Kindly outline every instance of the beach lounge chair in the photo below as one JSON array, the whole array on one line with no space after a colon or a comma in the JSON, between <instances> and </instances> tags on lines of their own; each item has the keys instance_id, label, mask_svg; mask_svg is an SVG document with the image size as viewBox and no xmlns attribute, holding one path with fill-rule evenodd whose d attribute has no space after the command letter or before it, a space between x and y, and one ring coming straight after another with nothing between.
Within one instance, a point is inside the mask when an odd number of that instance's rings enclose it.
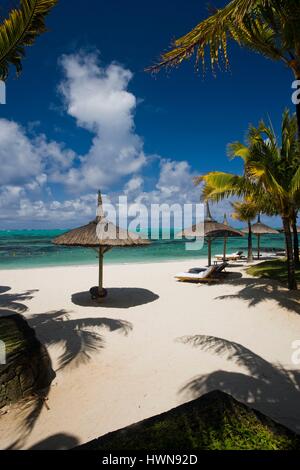
<instances>
[{"instance_id":1,"label":"beach lounge chair","mask_svg":"<svg viewBox=\"0 0 300 470\"><path fill-rule=\"evenodd\" d=\"M224 262L216 266L216 269L215 274L217 275L226 274L226 267L227 267L230 265L226 262Z\"/></svg>"},{"instance_id":2,"label":"beach lounge chair","mask_svg":"<svg viewBox=\"0 0 300 470\"><path fill-rule=\"evenodd\" d=\"M212 266L204 270L197 273L189 272L185 272L179 273L174 277L178 280L184 282L206 283L215 282L219 282L220 278L218 275L218 266ZM193 268L196 269L198 268Z\"/></svg>"},{"instance_id":3,"label":"beach lounge chair","mask_svg":"<svg viewBox=\"0 0 300 470\"><path fill-rule=\"evenodd\" d=\"M195 274L199 274L199 273L207 270L207 267L201 267L199 268L191 268L188 272L188 273Z\"/></svg>"},{"instance_id":4,"label":"beach lounge chair","mask_svg":"<svg viewBox=\"0 0 300 470\"><path fill-rule=\"evenodd\" d=\"M227 266L228 268L229 264L226 262L224 262L218 265L215 265L215 274L221 274L223 271L224 273ZM196 268L192 268L187 271L188 274L198 274L207 270L209 268L207 267L200 267Z\"/></svg>"},{"instance_id":5,"label":"beach lounge chair","mask_svg":"<svg viewBox=\"0 0 300 470\"><path fill-rule=\"evenodd\" d=\"M228 265L227 261L221 264L212 266L211 268L205 267L193 268L186 272L180 273L175 276L175 278L182 281L191 282L215 282L219 281L222 274L226 274L225 270Z\"/></svg>"},{"instance_id":6,"label":"beach lounge chair","mask_svg":"<svg viewBox=\"0 0 300 470\"><path fill-rule=\"evenodd\" d=\"M243 251L239 251L235 253L233 253L226 255L226 261L233 261L241 259L243 254ZM215 255L215 259L218 261L219 261L223 260L224 256L225 255Z\"/></svg>"}]
</instances>

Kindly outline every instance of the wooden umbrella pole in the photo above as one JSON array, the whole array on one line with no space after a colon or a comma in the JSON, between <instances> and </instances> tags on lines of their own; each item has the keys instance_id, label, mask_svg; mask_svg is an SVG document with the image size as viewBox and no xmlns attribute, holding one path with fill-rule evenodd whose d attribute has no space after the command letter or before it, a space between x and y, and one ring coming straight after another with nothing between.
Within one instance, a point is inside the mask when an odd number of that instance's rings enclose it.
<instances>
[{"instance_id":1,"label":"wooden umbrella pole","mask_svg":"<svg viewBox=\"0 0 300 470\"><path fill-rule=\"evenodd\" d=\"M227 236L225 236L224 239L224 248L223 255L223 259L224 263L226 261L226 257L227 243Z\"/></svg>"},{"instance_id":2,"label":"wooden umbrella pole","mask_svg":"<svg viewBox=\"0 0 300 470\"><path fill-rule=\"evenodd\" d=\"M258 234L258 261L260 258L260 234Z\"/></svg>"},{"instance_id":3,"label":"wooden umbrella pole","mask_svg":"<svg viewBox=\"0 0 300 470\"><path fill-rule=\"evenodd\" d=\"M211 238L209 237L207 242L208 244L208 265L210 268L211 264Z\"/></svg>"},{"instance_id":4,"label":"wooden umbrella pole","mask_svg":"<svg viewBox=\"0 0 300 470\"><path fill-rule=\"evenodd\" d=\"M99 287L98 285L99 294L101 297L103 290L103 265L104 251L102 247L100 247L99 250Z\"/></svg>"}]
</instances>

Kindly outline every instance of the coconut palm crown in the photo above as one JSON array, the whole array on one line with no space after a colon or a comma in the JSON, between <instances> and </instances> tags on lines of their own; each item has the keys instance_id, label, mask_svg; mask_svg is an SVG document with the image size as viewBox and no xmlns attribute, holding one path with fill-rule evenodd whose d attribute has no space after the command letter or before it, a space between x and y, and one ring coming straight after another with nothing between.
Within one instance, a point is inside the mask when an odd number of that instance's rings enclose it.
<instances>
[{"instance_id":1,"label":"coconut palm crown","mask_svg":"<svg viewBox=\"0 0 300 470\"><path fill-rule=\"evenodd\" d=\"M212 172L200 177L195 180L196 185L204 181L203 195L204 199L212 199L216 201L226 197L236 196L241 197L249 197L257 202L263 212L270 215L279 215L282 220L286 241L288 260L289 286L292 290L297 288L295 277L295 261L290 227L294 220L295 214L299 208L300 174L300 146L297 133L297 120L295 115L291 116L288 111L285 111L282 118L281 142L279 142L272 126L267 126L262 120L258 127L250 126L246 145L238 142L229 145L229 154L232 158L239 157L244 161L244 175L237 175L221 172Z\"/></svg>"},{"instance_id":2,"label":"coconut palm crown","mask_svg":"<svg viewBox=\"0 0 300 470\"><path fill-rule=\"evenodd\" d=\"M149 70L157 71L162 68L176 66L195 54L197 65L200 60L204 66L208 54L210 64L213 70L216 66L229 65L228 42L232 39L242 46L245 46L274 60L281 60L293 70L296 76L300 78L300 31L299 27L300 15L300 4L298 0L233 0L221 9L216 9L213 14L199 24L187 34L175 41L171 50L162 55L161 60Z\"/></svg>"}]
</instances>

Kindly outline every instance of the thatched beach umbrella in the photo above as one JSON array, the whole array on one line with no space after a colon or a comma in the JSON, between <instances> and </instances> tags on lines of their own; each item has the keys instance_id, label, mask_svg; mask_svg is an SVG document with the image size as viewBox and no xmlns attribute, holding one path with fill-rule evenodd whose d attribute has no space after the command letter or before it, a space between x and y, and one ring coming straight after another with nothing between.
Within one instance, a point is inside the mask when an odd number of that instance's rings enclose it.
<instances>
[{"instance_id":1,"label":"thatched beach umbrella","mask_svg":"<svg viewBox=\"0 0 300 470\"><path fill-rule=\"evenodd\" d=\"M189 228L185 229L181 232L177 234L177 237L192 238L198 238L203 236L206 238L208 246L208 266L211 266L212 256L211 251L212 241L216 238L226 237L226 239L229 237L241 237L245 235L242 232L231 227L227 224L227 225L219 223L212 218L210 211L209 205L207 202L206 207L206 215L204 221Z\"/></svg>"},{"instance_id":2,"label":"thatched beach umbrella","mask_svg":"<svg viewBox=\"0 0 300 470\"><path fill-rule=\"evenodd\" d=\"M260 215L258 215L258 219L256 223L252 225L252 233L256 235L257 237L257 243L258 259L260 259L260 239L262 235L271 234L277 234L280 232L279 231L270 227L265 224L261 223ZM249 229L248 228L241 230L245 233L249 233Z\"/></svg>"},{"instance_id":3,"label":"thatched beach umbrella","mask_svg":"<svg viewBox=\"0 0 300 470\"><path fill-rule=\"evenodd\" d=\"M116 226L105 218L104 215L101 192L99 190L98 197L98 205L97 216L95 220L84 226L72 230L54 239L53 244L72 247L96 248L99 253L99 281L96 296L93 288L92 296L105 297L107 293L103 286L103 259L105 253L114 247L129 247L150 244L149 240L142 238L138 234L129 232L126 230Z\"/></svg>"}]
</instances>

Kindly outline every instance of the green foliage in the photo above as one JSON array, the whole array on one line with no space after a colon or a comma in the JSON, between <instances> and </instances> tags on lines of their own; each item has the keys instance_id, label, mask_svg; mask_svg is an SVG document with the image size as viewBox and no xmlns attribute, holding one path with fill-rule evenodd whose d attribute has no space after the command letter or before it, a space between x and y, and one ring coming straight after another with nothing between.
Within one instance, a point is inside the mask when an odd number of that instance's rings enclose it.
<instances>
[{"instance_id":1,"label":"green foliage","mask_svg":"<svg viewBox=\"0 0 300 470\"><path fill-rule=\"evenodd\" d=\"M261 208L252 200L252 199L248 198L241 202L239 201L232 203L232 207L234 208L234 212L232 215L233 218L240 221L244 222L253 221L260 211Z\"/></svg>"},{"instance_id":2,"label":"green foliage","mask_svg":"<svg viewBox=\"0 0 300 470\"><path fill-rule=\"evenodd\" d=\"M286 283L288 279L287 266L285 260L273 260L271 261L263 262L255 265L247 269L247 273L253 276L274 279L284 283ZM296 277L298 282L300 282L300 265L296 269Z\"/></svg>"},{"instance_id":3,"label":"green foliage","mask_svg":"<svg viewBox=\"0 0 300 470\"><path fill-rule=\"evenodd\" d=\"M25 47L33 45L38 36L47 31L45 24L45 17L56 4L58 0L21 0L19 9L13 9L10 13L9 17L0 25L0 80L7 80L10 64L16 68L17 74L21 73L22 67L22 60L25 55Z\"/></svg>"},{"instance_id":4,"label":"green foliage","mask_svg":"<svg viewBox=\"0 0 300 470\"><path fill-rule=\"evenodd\" d=\"M231 158L237 157L242 159L244 164L244 174L240 176L221 172L212 172L195 179L196 184L204 183L203 190L203 196L205 200L211 199L217 201L223 198L233 196L248 198L255 201L259 212L263 212L269 215L277 215L288 218L292 221L295 213L299 207L300 193L300 147L297 132L297 122L296 115L291 115L285 110L282 121L281 142L279 142L272 125L267 126L262 120L257 127L250 126L248 133L246 145L238 142L229 145L228 152Z\"/></svg>"},{"instance_id":5,"label":"green foliage","mask_svg":"<svg viewBox=\"0 0 300 470\"><path fill-rule=\"evenodd\" d=\"M212 70L223 65L227 68L229 64L228 47L228 42L232 40L273 60L281 60L294 70L295 74L300 76L300 30L299 26L300 16L300 5L298 0L233 0L222 9L217 9L212 15L200 23L189 33L174 42L173 49L162 55L160 62L148 70L157 71L165 67L177 66L195 54L197 67L201 60L205 69L206 57L208 55Z\"/></svg>"},{"instance_id":6,"label":"green foliage","mask_svg":"<svg viewBox=\"0 0 300 470\"><path fill-rule=\"evenodd\" d=\"M242 197L245 193L249 194L256 190L256 186L253 186L253 184L243 176L241 176L223 172L219 172L209 172L208 174L195 178L194 182L196 186L204 183L202 190L202 200L212 200L217 202L225 197L237 196Z\"/></svg>"},{"instance_id":7,"label":"green foliage","mask_svg":"<svg viewBox=\"0 0 300 470\"><path fill-rule=\"evenodd\" d=\"M113 433L78 448L85 450L144 450L148 451L171 450L284 450L300 449L300 438L285 428L275 423L261 414L249 408L226 394L219 391L214 391L198 399L174 409L168 412Z\"/></svg>"}]
</instances>

